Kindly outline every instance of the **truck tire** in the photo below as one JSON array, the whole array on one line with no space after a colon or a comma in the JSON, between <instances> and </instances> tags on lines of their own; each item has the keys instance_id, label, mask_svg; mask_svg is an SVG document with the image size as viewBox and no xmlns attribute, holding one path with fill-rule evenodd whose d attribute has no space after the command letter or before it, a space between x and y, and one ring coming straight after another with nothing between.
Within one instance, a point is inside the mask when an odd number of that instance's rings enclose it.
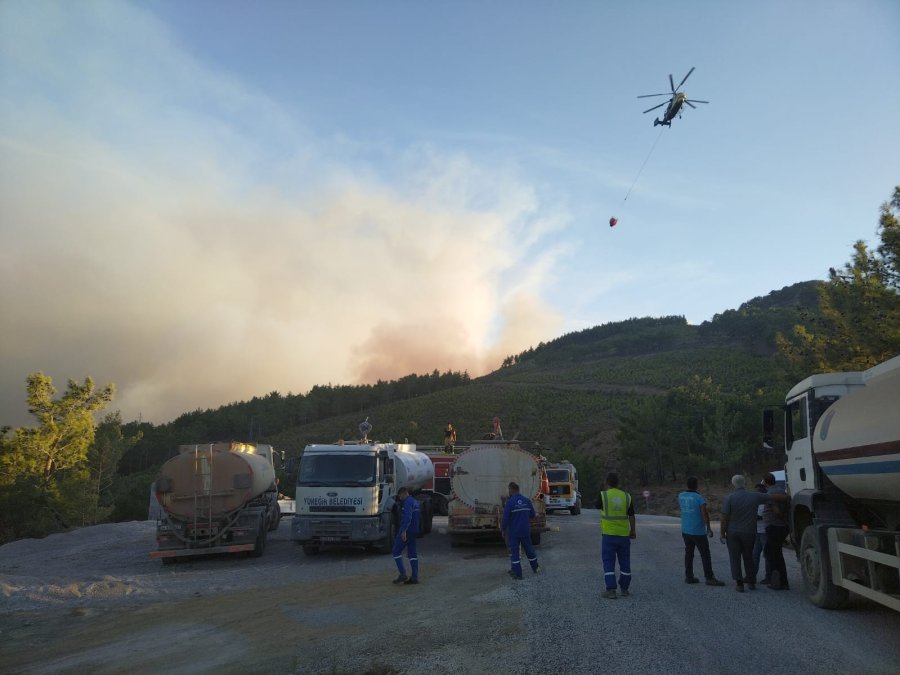
<instances>
[{"instance_id":1,"label":"truck tire","mask_svg":"<svg viewBox=\"0 0 900 675\"><path fill-rule=\"evenodd\" d=\"M817 530L814 526L807 526L802 535L799 556L800 564L807 595L812 603L821 608L837 609L845 606L849 599L849 592L845 589L832 584L831 569L827 548L825 548Z\"/></svg>"},{"instance_id":2,"label":"truck tire","mask_svg":"<svg viewBox=\"0 0 900 675\"><path fill-rule=\"evenodd\" d=\"M310 557L318 555L320 552L320 547L316 545L312 544L303 544L302 548L305 555Z\"/></svg>"},{"instance_id":3,"label":"truck tire","mask_svg":"<svg viewBox=\"0 0 900 675\"><path fill-rule=\"evenodd\" d=\"M530 535L531 543L534 545L540 545L541 539L541 533L539 532L532 532Z\"/></svg>"},{"instance_id":4,"label":"truck tire","mask_svg":"<svg viewBox=\"0 0 900 675\"><path fill-rule=\"evenodd\" d=\"M264 554L266 546L268 529L266 525L265 519L261 517L258 528L258 533L256 539L254 548L251 552L251 557L260 557Z\"/></svg>"},{"instance_id":5,"label":"truck tire","mask_svg":"<svg viewBox=\"0 0 900 675\"><path fill-rule=\"evenodd\" d=\"M433 509L433 502L429 499L422 501L421 504L421 515L422 519L421 528L423 536L430 533L432 531Z\"/></svg>"},{"instance_id":6,"label":"truck tire","mask_svg":"<svg viewBox=\"0 0 900 675\"><path fill-rule=\"evenodd\" d=\"M378 546L378 549L381 554L387 554L391 553L393 546L396 531L396 527L393 516L389 514L388 517L388 524L385 535L382 538Z\"/></svg>"},{"instance_id":7,"label":"truck tire","mask_svg":"<svg viewBox=\"0 0 900 675\"><path fill-rule=\"evenodd\" d=\"M277 530L279 526L281 517L281 513L280 508L276 500L272 518L268 529L271 531Z\"/></svg>"},{"instance_id":8,"label":"truck tire","mask_svg":"<svg viewBox=\"0 0 900 675\"><path fill-rule=\"evenodd\" d=\"M573 515L579 515L581 512L581 502L580 498L577 498L574 507L570 510L570 514Z\"/></svg>"}]
</instances>

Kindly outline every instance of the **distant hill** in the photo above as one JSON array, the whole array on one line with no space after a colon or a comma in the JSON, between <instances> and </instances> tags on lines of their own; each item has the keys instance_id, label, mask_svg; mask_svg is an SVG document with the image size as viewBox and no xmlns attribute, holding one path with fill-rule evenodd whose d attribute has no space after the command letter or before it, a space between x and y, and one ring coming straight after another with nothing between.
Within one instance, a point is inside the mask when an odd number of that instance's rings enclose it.
<instances>
[{"instance_id":1,"label":"distant hill","mask_svg":"<svg viewBox=\"0 0 900 675\"><path fill-rule=\"evenodd\" d=\"M776 402L794 379L777 357L774 336L813 319L818 313L817 281L796 284L749 301L698 326L688 324L683 317L635 318L574 332L508 357L497 371L476 379L457 373L414 375L395 381L355 387L316 387L306 395L271 395L210 410L187 413L168 425L135 425L128 431L142 430L145 438L120 462L120 471L140 471L165 460L179 444L228 439L268 442L292 456L299 455L306 444L356 438L359 423L367 416L374 427L372 438L435 445L442 443L442 431L449 420L457 427L460 444L489 432L493 416L500 416L505 437L541 442L551 460L574 454L596 456L601 463L616 452L615 438L619 416L642 397L662 395L695 376L711 378L727 391L770 390Z\"/></svg>"}]
</instances>

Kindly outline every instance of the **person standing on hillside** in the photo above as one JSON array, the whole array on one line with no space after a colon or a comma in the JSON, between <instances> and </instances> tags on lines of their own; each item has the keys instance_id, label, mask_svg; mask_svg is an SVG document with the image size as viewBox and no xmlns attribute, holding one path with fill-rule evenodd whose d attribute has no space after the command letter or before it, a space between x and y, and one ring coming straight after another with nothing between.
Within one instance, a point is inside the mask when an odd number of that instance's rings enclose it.
<instances>
[{"instance_id":1,"label":"person standing on hillside","mask_svg":"<svg viewBox=\"0 0 900 675\"><path fill-rule=\"evenodd\" d=\"M686 480L687 490L678 494L678 500L681 516L681 527L685 548L684 566L685 570L685 583L694 584L700 581L693 575L693 561L695 548L699 551L704 573L706 586L724 586L724 583L716 578L713 572L708 538L714 537L705 498L697 490L698 482L696 477L692 476Z\"/></svg>"},{"instance_id":2,"label":"person standing on hillside","mask_svg":"<svg viewBox=\"0 0 900 675\"><path fill-rule=\"evenodd\" d=\"M537 575L540 570L537 557L531 542L530 522L536 515L532 502L526 497L520 494L518 484L511 481L508 485L509 496L505 503L501 523L501 533L506 541L510 551L510 560L511 564L509 573L514 579L521 580L523 576L520 554L520 547L524 549L532 570Z\"/></svg>"},{"instance_id":3,"label":"person standing on hillside","mask_svg":"<svg viewBox=\"0 0 900 675\"><path fill-rule=\"evenodd\" d=\"M757 507L761 504L766 504L774 500L783 501L788 499L787 494L763 494L746 490L746 478L738 473L732 477L731 482L735 489L731 494L727 495L723 503L720 525L720 533L722 542L727 544L732 575L738 592L744 592L746 583L750 590L756 590L756 582L752 556L752 552L756 537L756 525Z\"/></svg>"},{"instance_id":4,"label":"person standing on hillside","mask_svg":"<svg viewBox=\"0 0 900 675\"><path fill-rule=\"evenodd\" d=\"M601 510L602 549L602 558L606 591L602 597L609 599L617 599L616 560L619 566L618 586L622 597L628 597L631 580L630 555L630 542L636 538L635 515L631 495L618 488L619 480L617 473L608 473L606 481L608 489L601 492L595 504L596 508Z\"/></svg>"},{"instance_id":5,"label":"person standing on hillside","mask_svg":"<svg viewBox=\"0 0 900 675\"><path fill-rule=\"evenodd\" d=\"M769 587L773 590L789 590L786 566L783 554L783 544L789 533L788 509L789 499L784 488L778 485L773 473L766 473L763 479L769 496L779 495L788 499L781 501L772 501L764 506L763 521L765 525L766 539L764 552L767 564L771 571Z\"/></svg>"},{"instance_id":6,"label":"person standing on hillside","mask_svg":"<svg viewBox=\"0 0 900 675\"><path fill-rule=\"evenodd\" d=\"M396 499L401 505L401 520L392 550L392 554L399 573L393 583L410 585L419 583L418 578L419 568L417 555L416 540L420 524L420 506L418 500L410 494L408 488L402 487L397 492ZM406 548L411 570L411 576L407 577L402 557L403 548Z\"/></svg>"}]
</instances>

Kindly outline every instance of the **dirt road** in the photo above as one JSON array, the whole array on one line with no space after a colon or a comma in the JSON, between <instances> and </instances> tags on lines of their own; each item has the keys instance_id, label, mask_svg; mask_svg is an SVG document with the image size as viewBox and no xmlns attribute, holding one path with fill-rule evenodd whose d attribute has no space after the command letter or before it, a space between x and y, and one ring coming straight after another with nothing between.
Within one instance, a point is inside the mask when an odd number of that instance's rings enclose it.
<instances>
[{"instance_id":1,"label":"dirt road","mask_svg":"<svg viewBox=\"0 0 900 675\"><path fill-rule=\"evenodd\" d=\"M848 611L828 612L810 606L799 590L737 594L729 587L686 586L682 581L682 546L676 518L640 516L633 552L634 587L631 599L600 600L599 528L595 511L585 510L581 516L553 515L549 521L558 531L545 534L538 553L546 572L515 583L506 576L507 556L499 546L451 548L445 532L446 519L435 518L435 532L419 542L423 583L415 587L391 585L395 571L390 557L334 549L311 559L289 541L289 521L272 534L265 557L203 559L165 567L147 555L154 545L152 522L108 525L0 546L0 672L57 673L363 673L507 673L545 670L578 672L745 672L749 669L776 672L896 672L900 659L900 616L861 599ZM714 564L719 577L728 578L724 546L713 544ZM789 558L789 574L795 590L802 586L795 562Z\"/></svg>"}]
</instances>

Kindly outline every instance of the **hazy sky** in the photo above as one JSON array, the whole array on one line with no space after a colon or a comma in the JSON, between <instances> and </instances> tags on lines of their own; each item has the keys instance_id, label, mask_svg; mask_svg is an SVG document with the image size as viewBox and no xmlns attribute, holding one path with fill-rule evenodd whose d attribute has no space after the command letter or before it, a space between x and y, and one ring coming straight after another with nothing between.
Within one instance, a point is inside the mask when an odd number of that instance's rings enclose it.
<instances>
[{"instance_id":1,"label":"hazy sky","mask_svg":"<svg viewBox=\"0 0 900 675\"><path fill-rule=\"evenodd\" d=\"M2 0L0 15L0 424L30 424L24 405L25 377L40 369L63 391L68 378L115 384L123 418L165 422L182 413L276 391L302 393L315 384L350 384L447 369L484 374L508 355L574 330L637 316L683 315L693 324L791 283L817 278L848 261L857 238L876 243L878 208L900 180L900 2L885 1L639 2L316 2L260 1L54 2ZM691 67L697 68L683 87L691 98L710 100L663 130L642 110L662 100L635 97L667 91L670 72L678 83ZM654 151L626 203L623 199L655 142Z\"/></svg>"}]
</instances>

